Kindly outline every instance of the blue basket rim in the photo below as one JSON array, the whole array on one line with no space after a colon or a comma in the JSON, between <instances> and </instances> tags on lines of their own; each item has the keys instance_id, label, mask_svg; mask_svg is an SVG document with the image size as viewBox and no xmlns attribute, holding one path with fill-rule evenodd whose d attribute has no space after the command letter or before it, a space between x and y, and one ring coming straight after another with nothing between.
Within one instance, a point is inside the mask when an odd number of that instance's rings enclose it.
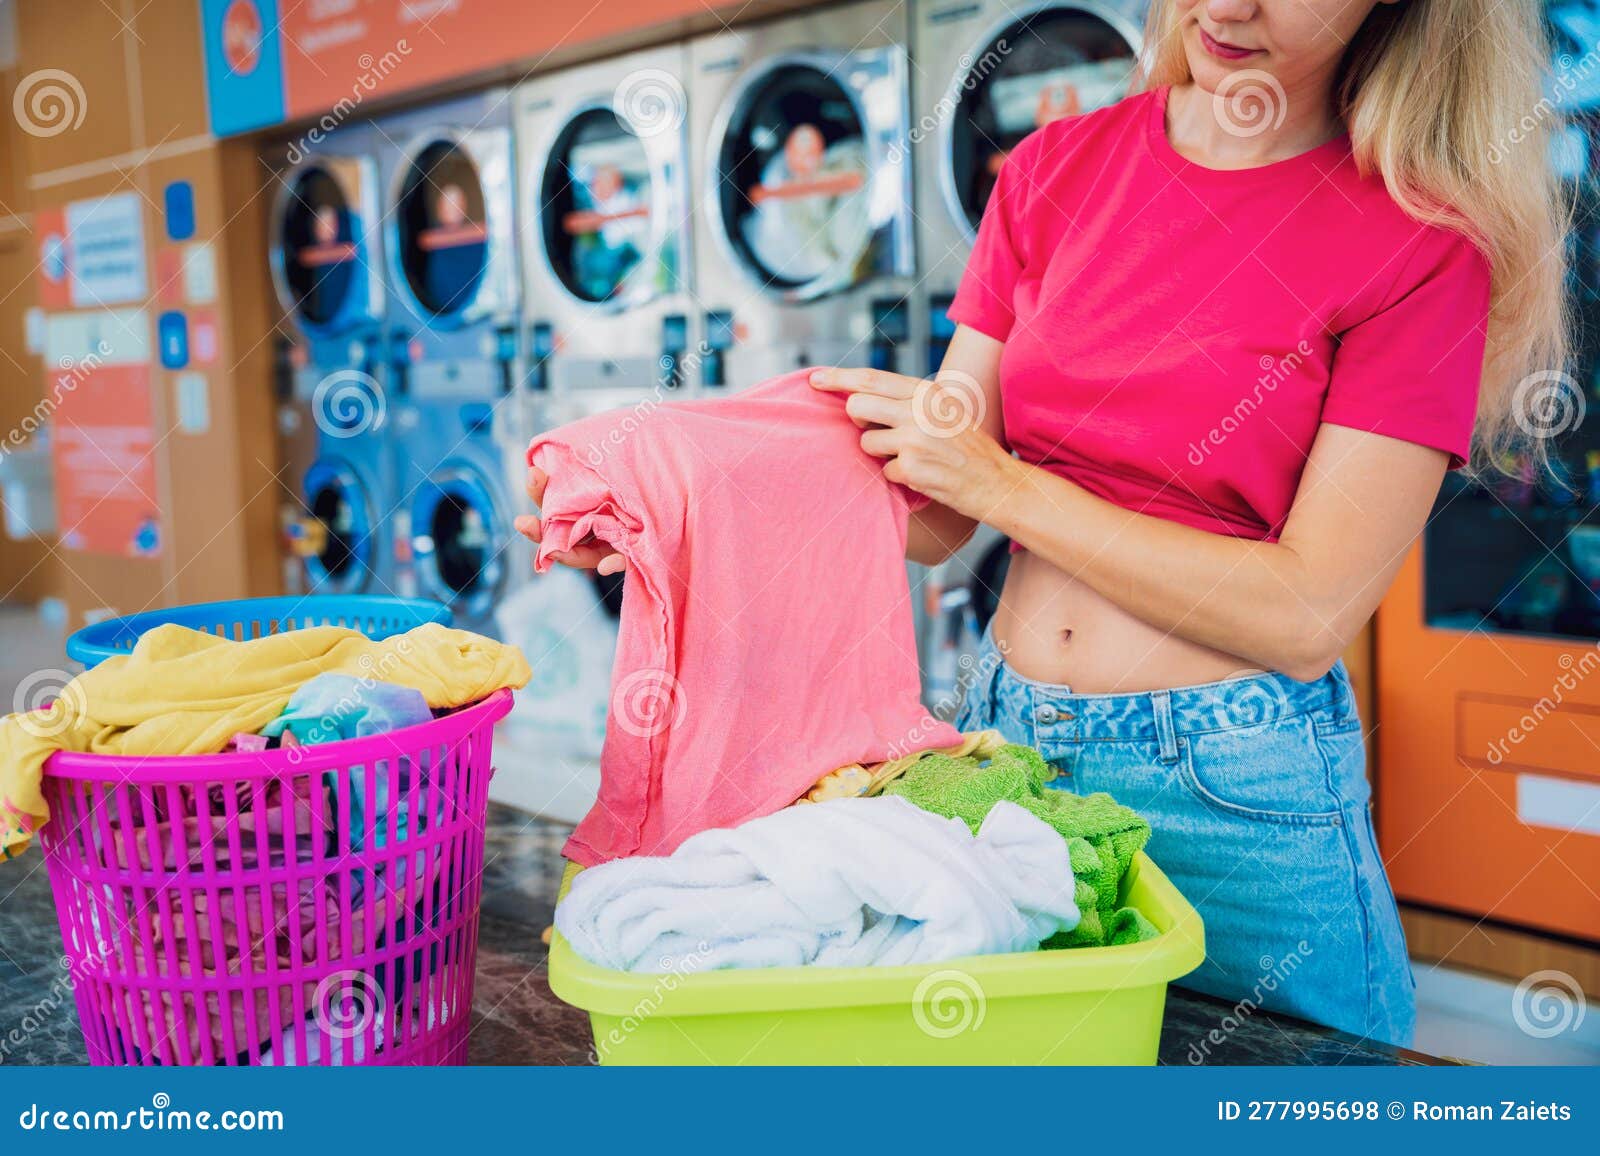
<instances>
[{"instance_id":1,"label":"blue basket rim","mask_svg":"<svg viewBox=\"0 0 1600 1156\"><path fill-rule=\"evenodd\" d=\"M157 626L174 623L186 624L183 620L200 613L219 621L247 622L270 618L358 618L376 614L412 613L419 625L431 622L449 625L453 617L448 605L432 599L370 594L306 594L225 600L152 609L100 620L75 631L65 642L67 657L89 666L128 651L109 644L111 640L132 634L136 637Z\"/></svg>"}]
</instances>

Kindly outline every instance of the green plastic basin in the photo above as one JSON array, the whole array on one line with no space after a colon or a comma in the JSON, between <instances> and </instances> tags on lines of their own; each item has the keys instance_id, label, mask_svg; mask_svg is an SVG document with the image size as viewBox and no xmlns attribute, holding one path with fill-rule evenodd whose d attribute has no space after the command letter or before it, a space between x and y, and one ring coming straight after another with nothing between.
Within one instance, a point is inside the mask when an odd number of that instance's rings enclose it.
<instances>
[{"instance_id":1,"label":"green plastic basin","mask_svg":"<svg viewBox=\"0 0 1600 1156\"><path fill-rule=\"evenodd\" d=\"M856 968L776 968L645 974L602 969L579 957L558 932L552 939L548 980L557 997L589 1013L599 1063L636 1065L996 1065L1150 1065L1156 1062L1167 984L1195 969L1205 959L1202 919L1155 864L1141 852L1124 882L1124 902L1139 909L1162 933L1140 944L979 956L928 965ZM563 896L579 868L569 865L561 891Z\"/></svg>"}]
</instances>

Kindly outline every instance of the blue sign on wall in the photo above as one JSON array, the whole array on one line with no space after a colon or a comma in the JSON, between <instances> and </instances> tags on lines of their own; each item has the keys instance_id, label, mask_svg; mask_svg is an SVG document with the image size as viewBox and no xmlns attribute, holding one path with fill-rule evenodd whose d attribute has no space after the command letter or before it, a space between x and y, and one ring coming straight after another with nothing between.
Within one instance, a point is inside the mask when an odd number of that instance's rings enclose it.
<instances>
[{"instance_id":1,"label":"blue sign on wall","mask_svg":"<svg viewBox=\"0 0 1600 1156\"><path fill-rule=\"evenodd\" d=\"M278 0L200 0L209 118L211 131L219 136L240 133L280 123L285 117L285 105Z\"/></svg>"},{"instance_id":2,"label":"blue sign on wall","mask_svg":"<svg viewBox=\"0 0 1600 1156\"><path fill-rule=\"evenodd\" d=\"M187 319L183 312L169 311L159 315L157 330L160 362L164 368L171 370L183 369L189 362L189 347Z\"/></svg>"},{"instance_id":3,"label":"blue sign on wall","mask_svg":"<svg viewBox=\"0 0 1600 1156\"><path fill-rule=\"evenodd\" d=\"M175 241L187 240L194 237L196 226L193 188L189 181L175 181L166 185L163 190L164 212L167 237Z\"/></svg>"}]
</instances>

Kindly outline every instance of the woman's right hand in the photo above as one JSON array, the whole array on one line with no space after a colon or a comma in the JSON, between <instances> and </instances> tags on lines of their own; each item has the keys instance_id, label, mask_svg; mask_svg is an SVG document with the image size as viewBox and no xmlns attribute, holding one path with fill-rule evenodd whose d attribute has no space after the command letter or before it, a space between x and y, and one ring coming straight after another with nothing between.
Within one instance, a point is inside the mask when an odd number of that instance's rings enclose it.
<instances>
[{"instance_id":1,"label":"woman's right hand","mask_svg":"<svg viewBox=\"0 0 1600 1156\"><path fill-rule=\"evenodd\" d=\"M569 550L552 552L550 557L557 562L578 569L593 569L603 575L619 573L626 569L626 561L622 555L612 550L610 546L590 537ZM549 476L536 467L529 467L525 486L527 494L536 506L541 506ZM542 530L540 518L535 515L520 515L513 521L516 530L537 546L541 540Z\"/></svg>"}]
</instances>

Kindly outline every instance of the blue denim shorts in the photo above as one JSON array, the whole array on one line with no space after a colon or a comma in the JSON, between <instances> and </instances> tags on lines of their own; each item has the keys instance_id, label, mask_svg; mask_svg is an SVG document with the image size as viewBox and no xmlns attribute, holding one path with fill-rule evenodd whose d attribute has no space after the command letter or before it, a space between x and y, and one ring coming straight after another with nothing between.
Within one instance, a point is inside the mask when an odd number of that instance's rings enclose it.
<instances>
[{"instance_id":1,"label":"blue denim shorts","mask_svg":"<svg viewBox=\"0 0 1600 1156\"><path fill-rule=\"evenodd\" d=\"M1207 961L1180 983L1240 1005L1239 1015L1264 1007L1383 1042L1409 1045L1415 1022L1414 983L1395 900L1375 844L1361 724L1343 664L1311 684L1272 674L1149 693L1086 695L1023 677L1007 666L986 634L956 724L962 731L995 728L1011 741L1036 747L1057 772L1050 786L1080 793L1107 792L1145 816L1153 828L1147 851L1204 917Z\"/></svg>"}]
</instances>

